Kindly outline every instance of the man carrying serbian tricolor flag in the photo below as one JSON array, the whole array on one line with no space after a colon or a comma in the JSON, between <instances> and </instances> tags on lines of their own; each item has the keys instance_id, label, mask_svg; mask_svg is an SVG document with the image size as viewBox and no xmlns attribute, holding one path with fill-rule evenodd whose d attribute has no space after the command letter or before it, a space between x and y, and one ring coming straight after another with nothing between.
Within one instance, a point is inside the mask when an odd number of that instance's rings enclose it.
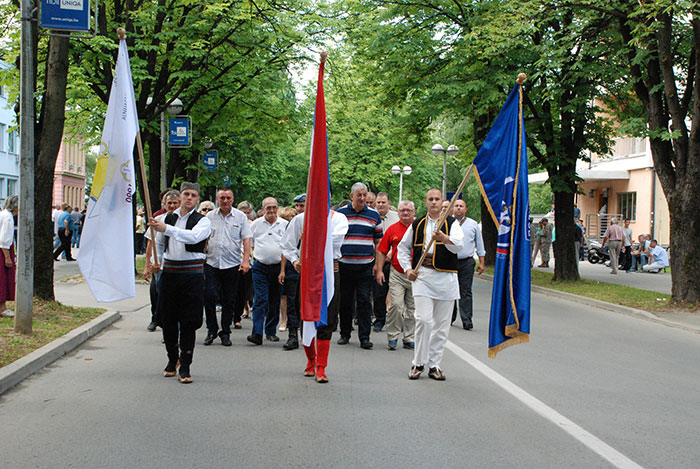
<instances>
[{"instance_id":1,"label":"man carrying serbian tricolor flag","mask_svg":"<svg viewBox=\"0 0 700 469\"><path fill-rule=\"evenodd\" d=\"M479 184L488 209L498 229L498 235L492 296L489 338L489 357L493 358L504 348L529 341L530 323L530 291L529 204L527 158L524 123L522 108L522 84L526 78L525 74L519 74L517 83L511 92L488 134L473 163Z\"/></svg>"},{"instance_id":2,"label":"man carrying serbian tricolor flag","mask_svg":"<svg viewBox=\"0 0 700 469\"><path fill-rule=\"evenodd\" d=\"M133 149L139 126L126 41L123 37L120 44L95 173L82 234L78 263L80 270L97 301L104 302L118 301L135 296L133 224L132 217L132 200L135 195Z\"/></svg>"},{"instance_id":3,"label":"man carrying serbian tricolor flag","mask_svg":"<svg viewBox=\"0 0 700 469\"><path fill-rule=\"evenodd\" d=\"M337 324L339 300L337 259L341 256L340 247L348 228L347 219L341 214L330 210L330 192L326 130L325 104L323 86L323 77L327 53L322 51L319 74L306 203L306 210L291 220L281 241L282 253L300 273L299 294L300 301L299 308L303 322L302 335L304 349L308 359L304 376L315 376L318 383L329 382L325 372L330 345L331 335ZM298 247L301 241L301 254Z\"/></svg>"}]
</instances>

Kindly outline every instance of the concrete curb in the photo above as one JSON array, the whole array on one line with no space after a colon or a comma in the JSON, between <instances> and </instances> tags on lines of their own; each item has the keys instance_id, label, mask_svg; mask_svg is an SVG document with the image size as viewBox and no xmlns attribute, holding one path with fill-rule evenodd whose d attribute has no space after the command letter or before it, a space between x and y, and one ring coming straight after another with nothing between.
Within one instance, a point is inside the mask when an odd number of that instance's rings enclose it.
<instances>
[{"instance_id":1,"label":"concrete curb","mask_svg":"<svg viewBox=\"0 0 700 469\"><path fill-rule=\"evenodd\" d=\"M532 285L530 291L559 298L581 304L585 304L596 308L645 320L694 333L700 334L700 327L669 320L660 317L650 312L638 309L615 304L587 297L559 291L538 286ZM474 277L492 282L493 277L488 275L482 275L479 277Z\"/></svg>"},{"instance_id":2,"label":"concrete curb","mask_svg":"<svg viewBox=\"0 0 700 469\"><path fill-rule=\"evenodd\" d=\"M4 367L0 368L0 395L25 379L74 349L110 325L120 319L121 313L117 311L108 311L89 322L73 330L61 337L49 343L27 355Z\"/></svg>"}]
</instances>

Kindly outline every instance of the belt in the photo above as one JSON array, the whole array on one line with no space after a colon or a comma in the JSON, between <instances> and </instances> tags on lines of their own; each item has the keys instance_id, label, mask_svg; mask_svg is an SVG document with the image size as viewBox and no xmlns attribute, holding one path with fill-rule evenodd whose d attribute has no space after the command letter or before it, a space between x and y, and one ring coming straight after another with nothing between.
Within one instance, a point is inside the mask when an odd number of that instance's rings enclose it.
<instances>
[{"instance_id":1,"label":"belt","mask_svg":"<svg viewBox=\"0 0 700 469\"><path fill-rule=\"evenodd\" d=\"M171 273L192 274L197 274L203 272L203 266L205 262L205 259L198 259L181 261L177 261L165 259L163 266L163 271Z\"/></svg>"}]
</instances>

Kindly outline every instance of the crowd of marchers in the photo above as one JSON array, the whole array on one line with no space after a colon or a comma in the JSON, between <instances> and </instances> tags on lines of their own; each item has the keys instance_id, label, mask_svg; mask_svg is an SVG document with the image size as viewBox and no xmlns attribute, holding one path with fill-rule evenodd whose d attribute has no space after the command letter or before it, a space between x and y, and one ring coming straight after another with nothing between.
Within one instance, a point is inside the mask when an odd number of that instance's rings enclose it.
<instances>
[{"instance_id":1,"label":"crowd of marchers","mask_svg":"<svg viewBox=\"0 0 700 469\"><path fill-rule=\"evenodd\" d=\"M301 258L306 194L295 197L293 207L280 207L274 196L264 198L258 211L246 200L235 205L232 188L222 187L216 193L216 201L199 201L200 188L196 183L184 182L179 190L169 190L161 194L162 207L150 219L145 230L146 248L145 277L150 280L152 318L147 330L162 329L168 360L163 376L177 376L180 382L190 383L196 330L206 323L207 333L203 344L230 346L233 330L243 329L243 318L252 318L252 329L246 339L253 346L279 342L278 332L288 332L282 350L299 350L304 328L300 319L300 274L304 266ZM408 349L414 353L408 378L417 380L427 366L429 377L442 382L446 376L440 366L450 326L459 317L465 331L473 328L472 282L475 271L480 274L484 267L484 247L479 225L466 216L467 207L464 201L456 200L449 214L441 218L449 204L436 188L426 191L426 215L416 218L414 202L402 199L395 207L385 191L374 195L362 181L353 185L348 199L332 207L329 214L333 245L334 294L328 303L328 320L314 331L314 340L302 343L307 360L303 374L324 383L332 333L339 331L338 345L349 345L355 332L362 350L373 350L371 335L385 333L387 350Z\"/></svg>"}]
</instances>

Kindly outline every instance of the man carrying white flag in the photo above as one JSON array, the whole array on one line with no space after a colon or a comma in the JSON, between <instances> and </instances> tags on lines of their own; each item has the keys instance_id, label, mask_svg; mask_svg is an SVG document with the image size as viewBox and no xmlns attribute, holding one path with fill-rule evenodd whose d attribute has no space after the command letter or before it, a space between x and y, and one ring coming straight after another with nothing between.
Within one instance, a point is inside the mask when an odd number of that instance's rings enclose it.
<instances>
[{"instance_id":1,"label":"man carrying white flag","mask_svg":"<svg viewBox=\"0 0 700 469\"><path fill-rule=\"evenodd\" d=\"M96 168L81 240L78 262L79 267L97 301L102 302L118 301L135 296L133 224L132 213L132 202L135 191L133 157L133 147L139 127L128 53L125 39L121 39Z\"/></svg>"}]
</instances>

